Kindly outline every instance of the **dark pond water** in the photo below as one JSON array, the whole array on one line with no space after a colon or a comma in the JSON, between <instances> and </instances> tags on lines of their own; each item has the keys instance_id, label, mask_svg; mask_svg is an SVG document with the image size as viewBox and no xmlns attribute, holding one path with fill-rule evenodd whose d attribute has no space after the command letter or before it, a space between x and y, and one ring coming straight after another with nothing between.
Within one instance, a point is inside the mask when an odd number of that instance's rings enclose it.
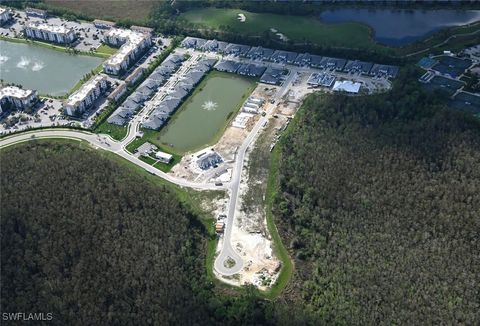
<instances>
[{"instance_id":1,"label":"dark pond water","mask_svg":"<svg viewBox=\"0 0 480 326\"><path fill-rule=\"evenodd\" d=\"M408 44L423 38L442 28L467 24L480 20L480 10L402 10L380 9L373 10L367 9L337 9L325 11L320 14L320 19L326 23L339 23L348 21L352 21L366 24L372 27L374 31L376 41L383 44L397 46Z\"/></svg>"}]
</instances>

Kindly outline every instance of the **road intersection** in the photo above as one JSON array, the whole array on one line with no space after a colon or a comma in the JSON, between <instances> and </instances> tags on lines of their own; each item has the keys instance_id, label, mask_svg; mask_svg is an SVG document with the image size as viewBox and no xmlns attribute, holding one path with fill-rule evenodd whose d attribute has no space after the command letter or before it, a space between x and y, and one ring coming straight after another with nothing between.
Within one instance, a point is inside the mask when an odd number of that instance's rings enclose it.
<instances>
[{"instance_id":1,"label":"road intersection","mask_svg":"<svg viewBox=\"0 0 480 326\"><path fill-rule=\"evenodd\" d=\"M129 123L127 136L122 141L117 141L106 135L101 135L82 130L64 129L57 128L29 131L13 134L0 139L0 149L22 142L38 139L61 138L86 141L95 148L102 149L113 153L142 168L148 172L178 186L192 188L198 190L225 190L230 196L225 230L223 237L223 246L214 263L214 268L220 275L231 276L241 271L243 267L243 260L231 244L231 238L236 208L239 197L239 190L246 153L257 137L264 124L271 116L276 102L284 96L297 73L291 72L273 98L273 103L268 103L265 109L267 114L259 119L239 148L235 160L231 181L220 185L214 183L189 181L161 171L136 157L126 149L127 145L137 137L141 124L155 106L155 101L159 100L167 94L170 83L166 84L157 94ZM178 72L188 70L198 57L194 55L182 65ZM225 264L233 259L234 264Z\"/></svg>"}]
</instances>

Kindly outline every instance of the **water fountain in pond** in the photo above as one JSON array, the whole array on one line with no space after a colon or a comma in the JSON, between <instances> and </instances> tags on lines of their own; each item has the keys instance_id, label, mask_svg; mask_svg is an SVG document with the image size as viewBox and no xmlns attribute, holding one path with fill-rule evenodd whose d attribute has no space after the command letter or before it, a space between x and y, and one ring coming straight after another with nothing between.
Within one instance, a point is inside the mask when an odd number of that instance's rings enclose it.
<instances>
[{"instance_id":1,"label":"water fountain in pond","mask_svg":"<svg viewBox=\"0 0 480 326\"><path fill-rule=\"evenodd\" d=\"M216 109L218 106L218 104L212 101L207 101L202 105L202 109L209 111L211 111L216 110Z\"/></svg>"}]
</instances>

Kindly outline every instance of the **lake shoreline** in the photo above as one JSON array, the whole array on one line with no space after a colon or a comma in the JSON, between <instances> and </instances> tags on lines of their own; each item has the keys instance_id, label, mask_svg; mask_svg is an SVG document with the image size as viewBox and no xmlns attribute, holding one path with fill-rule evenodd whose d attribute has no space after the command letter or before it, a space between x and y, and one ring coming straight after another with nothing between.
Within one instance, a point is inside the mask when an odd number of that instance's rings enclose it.
<instances>
[{"instance_id":1,"label":"lake shoreline","mask_svg":"<svg viewBox=\"0 0 480 326\"><path fill-rule=\"evenodd\" d=\"M325 24L331 25L347 23L356 23L368 26L372 31L372 38L377 44L393 48L405 47L426 39L443 30L456 27L470 25L480 21L480 10L469 10L465 11L450 9L435 9L431 10L411 9L376 9L347 8L343 9L332 9L322 11L318 16L319 21ZM438 22L438 14L444 15L439 24ZM395 26L391 26L394 22Z\"/></svg>"},{"instance_id":2,"label":"lake shoreline","mask_svg":"<svg viewBox=\"0 0 480 326\"><path fill-rule=\"evenodd\" d=\"M41 42L35 42L19 39L0 37L0 44L2 44L0 54L0 65L2 73L2 79L4 83L8 83L19 84L26 88L36 90L45 97L58 98L65 98L78 88L83 78L89 73L97 74L102 68L103 56L82 55L84 53L74 53L67 51L67 49Z\"/></svg>"}]
</instances>

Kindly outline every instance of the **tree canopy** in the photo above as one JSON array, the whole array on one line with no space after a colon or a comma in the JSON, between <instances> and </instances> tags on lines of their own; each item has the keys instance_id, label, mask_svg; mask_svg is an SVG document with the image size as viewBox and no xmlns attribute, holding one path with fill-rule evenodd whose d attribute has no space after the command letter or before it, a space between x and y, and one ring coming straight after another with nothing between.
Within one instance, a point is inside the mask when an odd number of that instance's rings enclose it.
<instances>
[{"instance_id":1,"label":"tree canopy","mask_svg":"<svg viewBox=\"0 0 480 326\"><path fill-rule=\"evenodd\" d=\"M1 312L52 312L54 324L62 325L71 324L94 325L117 324L213 325L218 324L265 324L264 304L251 289L244 294L231 297L214 292L212 282L206 278L205 249L207 234L199 218L182 205L172 191L165 187L160 187L115 161L100 155L92 149L74 144L54 142L34 142L15 146L1 151L1 294Z\"/></svg>"},{"instance_id":2,"label":"tree canopy","mask_svg":"<svg viewBox=\"0 0 480 326\"><path fill-rule=\"evenodd\" d=\"M446 109L442 98L423 92L411 76L413 72L407 69L390 92L382 95L357 97L328 95L313 95L308 98L294 124L281 144L280 191L276 199L274 216L278 219L280 230L296 261L296 272L292 300L302 305L320 321L329 324L365 325L370 324L430 325L439 324L477 324L480 320L480 245L478 235L480 231L480 150L480 130L478 121Z\"/></svg>"}]
</instances>

